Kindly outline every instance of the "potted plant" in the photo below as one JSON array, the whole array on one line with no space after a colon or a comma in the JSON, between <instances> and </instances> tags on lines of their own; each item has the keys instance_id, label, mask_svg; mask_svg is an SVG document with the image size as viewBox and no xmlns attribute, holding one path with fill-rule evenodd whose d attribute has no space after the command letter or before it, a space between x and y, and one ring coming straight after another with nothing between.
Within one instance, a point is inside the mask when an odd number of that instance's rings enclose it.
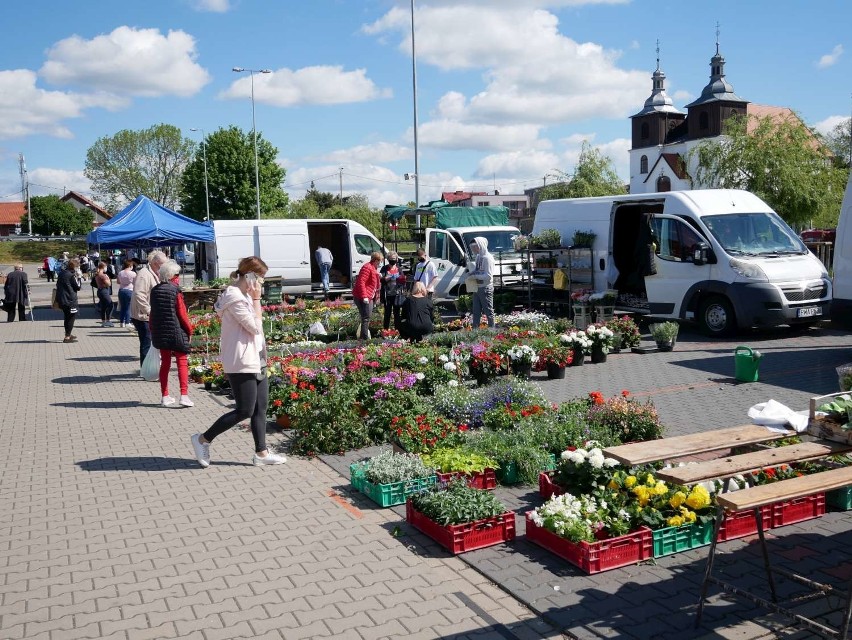
<instances>
[{"instance_id":1,"label":"potted plant","mask_svg":"<svg viewBox=\"0 0 852 640\"><path fill-rule=\"evenodd\" d=\"M537 363L539 357L533 348L524 344L518 344L508 349L507 353L513 374L517 377L524 379L529 379L533 365Z\"/></svg>"},{"instance_id":2,"label":"potted plant","mask_svg":"<svg viewBox=\"0 0 852 640\"><path fill-rule=\"evenodd\" d=\"M523 251L529 247L529 236L523 235L512 236L513 248L517 251Z\"/></svg>"},{"instance_id":3,"label":"potted plant","mask_svg":"<svg viewBox=\"0 0 852 640\"><path fill-rule=\"evenodd\" d=\"M429 453L421 455L425 464L436 469L439 482L447 482L456 478L463 478L472 487L480 489L492 489L496 487L496 480L495 469L498 463L493 458L478 452L462 447L443 446L435 449Z\"/></svg>"},{"instance_id":4,"label":"potted plant","mask_svg":"<svg viewBox=\"0 0 852 640\"><path fill-rule=\"evenodd\" d=\"M451 447L461 442L460 428L448 420L442 417L428 414L421 414L414 416L397 416L392 419L390 425L391 438L404 452L413 453L425 453L430 452L440 445Z\"/></svg>"},{"instance_id":5,"label":"potted plant","mask_svg":"<svg viewBox=\"0 0 852 640\"><path fill-rule=\"evenodd\" d=\"M532 243L539 248L544 249L555 249L561 247L561 235L557 229L543 229L537 234L532 236L531 239Z\"/></svg>"},{"instance_id":6,"label":"potted plant","mask_svg":"<svg viewBox=\"0 0 852 640\"><path fill-rule=\"evenodd\" d=\"M435 470L427 466L419 456L412 454L401 454L388 450L365 461L355 463L350 466L350 475L353 486L382 507L386 507L405 503L407 496L435 484L436 482Z\"/></svg>"},{"instance_id":7,"label":"potted plant","mask_svg":"<svg viewBox=\"0 0 852 640\"><path fill-rule=\"evenodd\" d=\"M452 554L457 554L515 539L514 513L510 511L490 492L470 488L464 482L453 482L443 491L436 489L412 495L406 503L406 518L408 522L443 546Z\"/></svg>"},{"instance_id":8,"label":"potted plant","mask_svg":"<svg viewBox=\"0 0 852 640\"><path fill-rule=\"evenodd\" d=\"M586 334L591 342L591 362L594 364L605 362L608 354L613 345L614 333L604 324L592 324L586 330Z\"/></svg>"},{"instance_id":9,"label":"potted plant","mask_svg":"<svg viewBox=\"0 0 852 640\"><path fill-rule=\"evenodd\" d=\"M581 330L573 330L560 335L560 341L571 349L572 355L570 366L583 366L586 355L591 352L592 342L586 332Z\"/></svg>"},{"instance_id":10,"label":"potted plant","mask_svg":"<svg viewBox=\"0 0 852 640\"><path fill-rule=\"evenodd\" d=\"M579 230L574 233L572 240L572 247L592 247L594 239L595 239L597 234L593 231L590 230L586 231L579 231Z\"/></svg>"},{"instance_id":11,"label":"potted plant","mask_svg":"<svg viewBox=\"0 0 852 640\"><path fill-rule=\"evenodd\" d=\"M536 371L547 371L547 375L548 379L563 379L565 376L565 368L571 364L572 360L572 351L568 345L560 341L551 341L537 351L539 358L535 366Z\"/></svg>"},{"instance_id":12,"label":"potted plant","mask_svg":"<svg viewBox=\"0 0 852 640\"><path fill-rule=\"evenodd\" d=\"M670 321L650 325L651 334L657 345L660 351L671 351L674 347L679 329L678 323Z\"/></svg>"},{"instance_id":13,"label":"potted plant","mask_svg":"<svg viewBox=\"0 0 852 640\"><path fill-rule=\"evenodd\" d=\"M606 322L606 326L612 330L614 334L620 337L620 342L614 343L613 353L617 349L628 349L638 346L641 341L641 334L637 325L628 315L614 317Z\"/></svg>"},{"instance_id":14,"label":"potted plant","mask_svg":"<svg viewBox=\"0 0 852 640\"><path fill-rule=\"evenodd\" d=\"M484 385L498 376L504 366L504 361L502 356L497 352L489 349L480 345L480 348L473 349L467 364L472 377L476 380L479 385Z\"/></svg>"}]
</instances>

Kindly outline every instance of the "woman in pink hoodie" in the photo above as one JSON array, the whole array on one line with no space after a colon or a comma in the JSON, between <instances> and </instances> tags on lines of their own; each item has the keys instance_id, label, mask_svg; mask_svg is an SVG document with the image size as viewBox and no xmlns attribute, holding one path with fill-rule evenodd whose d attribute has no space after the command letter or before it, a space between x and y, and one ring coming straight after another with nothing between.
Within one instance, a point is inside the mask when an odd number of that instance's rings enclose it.
<instances>
[{"instance_id":1,"label":"woman in pink hoodie","mask_svg":"<svg viewBox=\"0 0 852 640\"><path fill-rule=\"evenodd\" d=\"M286 457L268 452L265 440L268 397L268 381L266 371L266 346L262 328L261 296L263 279L268 269L266 264L257 256L240 259L237 271L232 274L232 282L220 296L214 307L221 320L220 356L224 371L229 381L236 405L235 409L219 418L204 434L194 434L190 439L196 458L202 467L208 467L210 462L209 445L216 437L249 417L256 450L252 461L255 466L279 464L286 462Z\"/></svg>"}]
</instances>

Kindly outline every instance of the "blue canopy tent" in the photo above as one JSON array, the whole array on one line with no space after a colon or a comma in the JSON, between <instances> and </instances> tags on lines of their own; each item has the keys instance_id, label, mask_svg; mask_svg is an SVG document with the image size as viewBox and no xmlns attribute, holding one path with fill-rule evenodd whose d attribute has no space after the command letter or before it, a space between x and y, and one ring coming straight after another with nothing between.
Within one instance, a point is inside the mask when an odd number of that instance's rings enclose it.
<instances>
[{"instance_id":1,"label":"blue canopy tent","mask_svg":"<svg viewBox=\"0 0 852 640\"><path fill-rule=\"evenodd\" d=\"M144 195L140 195L109 221L88 234L87 241L90 245L97 245L105 249L136 248L148 249L160 246L175 245L191 242L213 242L215 233L209 223L198 222L173 211L151 200Z\"/></svg>"}]
</instances>

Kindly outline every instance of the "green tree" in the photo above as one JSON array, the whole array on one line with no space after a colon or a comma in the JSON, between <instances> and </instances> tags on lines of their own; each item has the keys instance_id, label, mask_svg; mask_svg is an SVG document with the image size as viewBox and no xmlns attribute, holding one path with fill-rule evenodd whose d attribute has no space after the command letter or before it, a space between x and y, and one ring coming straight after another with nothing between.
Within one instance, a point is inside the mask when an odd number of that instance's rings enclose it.
<instances>
[{"instance_id":1,"label":"green tree","mask_svg":"<svg viewBox=\"0 0 852 640\"><path fill-rule=\"evenodd\" d=\"M84 209L79 210L68 202L63 202L56 194L47 196L34 196L30 200L33 233L39 235L80 235L88 233L93 227L93 213ZM28 216L24 215L22 219L22 227L26 228Z\"/></svg>"},{"instance_id":2,"label":"green tree","mask_svg":"<svg viewBox=\"0 0 852 640\"><path fill-rule=\"evenodd\" d=\"M290 201L287 214L285 217L293 219L307 219L319 217L319 208L315 200L306 198L303 199Z\"/></svg>"},{"instance_id":3,"label":"green tree","mask_svg":"<svg viewBox=\"0 0 852 640\"><path fill-rule=\"evenodd\" d=\"M172 125L160 124L139 131L123 130L114 135L100 138L87 151L84 175L92 181L92 190L112 208L116 209L142 194L169 208L177 208L181 176L194 147L192 140L183 138L180 130Z\"/></svg>"},{"instance_id":4,"label":"green tree","mask_svg":"<svg viewBox=\"0 0 852 640\"><path fill-rule=\"evenodd\" d=\"M625 194L626 190L623 181L618 177L611 158L602 154L600 150L591 147L584 140L577 164L571 174L556 170L557 182L543 188L541 195L541 200L588 197Z\"/></svg>"},{"instance_id":5,"label":"green tree","mask_svg":"<svg viewBox=\"0 0 852 640\"><path fill-rule=\"evenodd\" d=\"M850 167L852 162L852 118L849 118L839 123L828 133L823 138L825 145L834 155L835 166L844 167Z\"/></svg>"},{"instance_id":6,"label":"green tree","mask_svg":"<svg viewBox=\"0 0 852 640\"><path fill-rule=\"evenodd\" d=\"M251 132L244 132L236 126L216 130L205 138L210 214L212 219L253 219L257 216L254 145ZM285 176L285 170L275 162L279 151L259 134L257 141L261 212L263 218L275 218L284 216L288 207L288 196L281 186ZM181 186L181 213L200 221L206 217L206 196L204 178L204 147L197 145L194 156L184 171Z\"/></svg>"},{"instance_id":7,"label":"green tree","mask_svg":"<svg viewBox=\"0 0 852 640\"><path fill-rule=\"evenodd\" d=\"M833 226L837 221L848 172L834 166L827 151L805 125L798 120L735 116L726 121L724 141L704 141L688 153L687 166L695 166L694 185L704 188L726 188L747 190L762 198L791 226L798 227L808 224Z\"/></svg>"},{"instance_id":8,"label":"green tree","mask_svg":"<svg viewBox=\"0 0 852 640\"><path fill-rule=\"evenodd\" d=\"M305 196L305 200L309 200L315 202L320 212L322 212L335 206L340 204L339 197L329 192L322 192L315 189L312 184L311 189L308 190Z\"/></svg>"}]
</instances>

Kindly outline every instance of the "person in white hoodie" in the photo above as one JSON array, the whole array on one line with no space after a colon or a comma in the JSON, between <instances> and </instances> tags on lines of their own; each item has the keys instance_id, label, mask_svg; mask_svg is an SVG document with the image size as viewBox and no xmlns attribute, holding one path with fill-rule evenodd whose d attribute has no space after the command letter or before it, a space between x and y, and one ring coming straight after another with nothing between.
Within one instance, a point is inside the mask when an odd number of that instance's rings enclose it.
<instances>
[{"instance_id":1,"label":"person in white hoodie","mask_svg":"<svg viewBox=\"0 0 852 640\"><path fill-rule=\"evenodd\" d=\"M218 436L245 419L249 419L255 446L255 451L252 462L255 466L281 464L286 462L286 457L268 452L265 439L268 398L268 380L266 370L266 346L262 328L261 297L263 278L269 268L259 257L254 256L241 259L237 271L232 274L232 284L221 294L214 307L221 320L220 356L224 371L229 381L236 405L234 410L222 416L203 434L191 435L191 444L197 460L203 468L210 465L209 445Z\"/></svg>"},{"instance_id":2,"label":"person in white hoodie","mask_svg":"<svg viewBox=\"0 0 852 640\"><path fill-rule=\"evenodd\" d=\"M476 257L475 268L472 275L477 281L477 290L473 293L472 304L472 328L479 329L482 313L486 316L489 328L494 328L495 324L494 315L494 287L493 283L494 259L488 250L488 242L486 238L477 236L469 246Z\"/></svg>"}]
</instances>

